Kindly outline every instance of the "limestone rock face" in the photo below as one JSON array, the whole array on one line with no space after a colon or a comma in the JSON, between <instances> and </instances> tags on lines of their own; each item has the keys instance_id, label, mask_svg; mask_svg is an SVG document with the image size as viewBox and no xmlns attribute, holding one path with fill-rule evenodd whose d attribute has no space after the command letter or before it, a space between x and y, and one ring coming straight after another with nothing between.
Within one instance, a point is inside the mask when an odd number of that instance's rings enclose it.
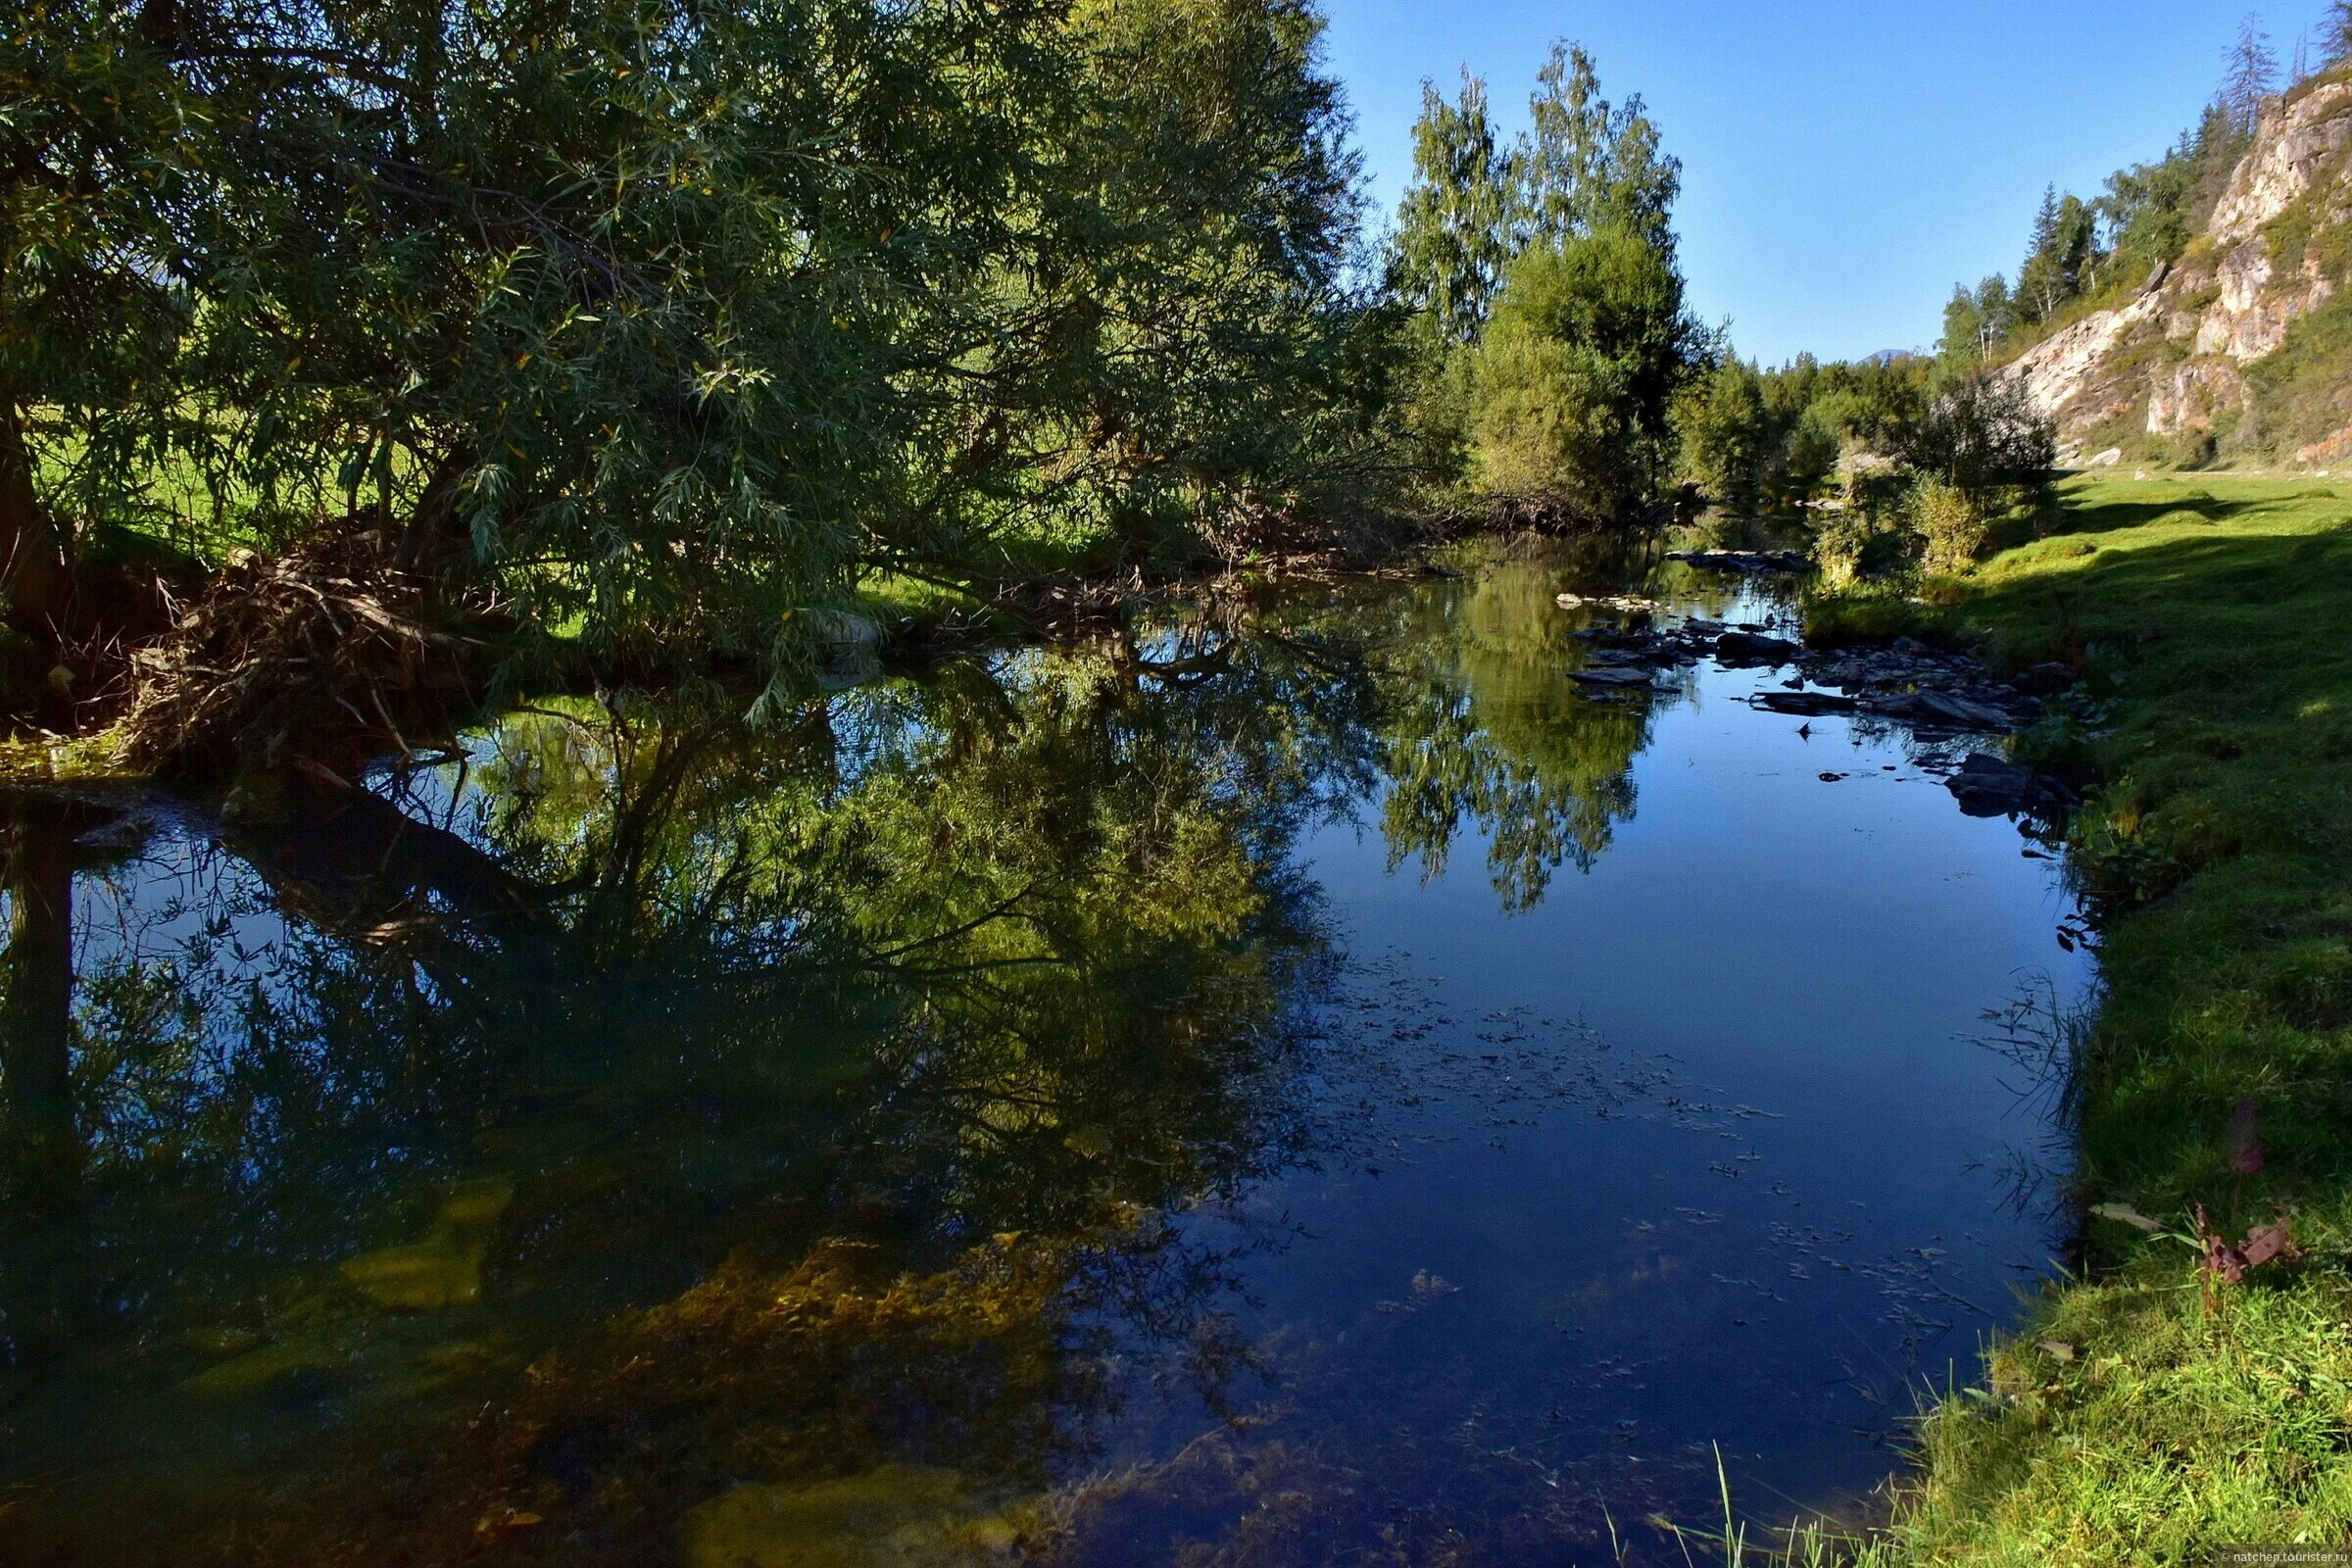
<instances>
[{"instance_id":1,"label":"limestone rock face","mask_svg":"<svg viewBox=\"0 0 2352 1568\"><path fill-rule=\"evenodd\" d=\"M2280 220L2302 209L2304 229L2352 221L2352 80L2321 82L2266 108L2249 149L2234 170L2204 233L2176 267L2159 272L2130 304L2093 313L2050 335L2014 361L2003 373L2021 379L2035 405L2058 420L2062 462L2083 462L2089 450L2084 438L2135 424L2154 436L2213 430L2221 417L2250 396L2243 368L2278 350L2296 320L2328 302L2346 279L2328 274ZM2337 457L2334 445L2303 457Z\"/></svg>"},{"instance_id":2,"label":"limestone rock face","mask_svg":"<svg viewBox=\"0 0 2352 1568\"><path fill-rule=\"evenodd\" d=\"M2035 345L2011 366L2010 372L2023 377L2037 406L2047 413L2063 416L2098 389L2117 345L2161 314L2164 302L2160 293L2148 293L2122 309L2096 312Z\"/></svg>"},{"instance_id":3,"label":"limestone rock face","mask_svg":"<svg viewBox=\"0 0 2352 1568\"><path fill-rule=\"evenodd\" d=\"M2265 114L2253 147L2238 166L2213 217L2209 231L2219 243L2231 244L2251 238L2321 181L2340 175L2340 157L2352 140L2352 81L2324 83L2287 105L2275 107Z\"/></svg>"}]
</instances>

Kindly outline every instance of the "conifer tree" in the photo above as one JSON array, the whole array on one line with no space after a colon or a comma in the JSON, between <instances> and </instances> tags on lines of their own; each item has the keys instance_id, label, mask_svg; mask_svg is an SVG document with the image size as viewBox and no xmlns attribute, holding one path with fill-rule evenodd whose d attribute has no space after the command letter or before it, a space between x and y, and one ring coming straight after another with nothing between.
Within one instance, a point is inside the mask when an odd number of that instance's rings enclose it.
<instances>
[{"instance_id":1,"label":"conifer tree","mask_svg":"<svg viewBox=\"0 0 2352 1568\"><path fill-rule=\"evenodd\" d=\"M2278 58L2256 13L2248 13L2240 22L2237 38L2227 53L2225 76L2218 97L2234 129L2241 135L2253 131L2263 101L2278 88Z\"/></svg>"}]
</instances>

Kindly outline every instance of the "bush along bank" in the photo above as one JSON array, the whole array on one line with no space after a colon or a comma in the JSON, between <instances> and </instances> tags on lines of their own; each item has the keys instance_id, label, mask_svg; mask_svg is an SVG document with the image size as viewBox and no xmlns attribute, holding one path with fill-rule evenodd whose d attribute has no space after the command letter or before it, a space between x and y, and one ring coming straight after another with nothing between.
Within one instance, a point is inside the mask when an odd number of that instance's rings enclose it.
<instances>
[{"instance_id":1,"label":"bush along bank","mask_svg":"<svg viewBox=\"0 0 2352 1568\"><path fill-rule=\"evenodd\" d=\"M2106 997L2095 1021L2052 1020L2048 1046L2080 1127L2073 1189L2082 1227L2080 1268L2053 1282L2014 1333L1989 1348L1982 1386L1952 1391L1920 1423L1920 1461L1884 1548L1932 1564L2199 1564L2226 1544L2339 1544L2352 1539L2352 1282L2346 1268L2352 1195L2352 486L2200 477L2069 481L2048 535L1909 593L1865 583L1825 591L1810 609L1809 632L1824 639L1897 631L1977 647L1997 669L2071 669L2076 681L2012 747L2019 760L2086 786L2069 834L2073 870L2098 916Z\"/></svg>"}]
</instances>

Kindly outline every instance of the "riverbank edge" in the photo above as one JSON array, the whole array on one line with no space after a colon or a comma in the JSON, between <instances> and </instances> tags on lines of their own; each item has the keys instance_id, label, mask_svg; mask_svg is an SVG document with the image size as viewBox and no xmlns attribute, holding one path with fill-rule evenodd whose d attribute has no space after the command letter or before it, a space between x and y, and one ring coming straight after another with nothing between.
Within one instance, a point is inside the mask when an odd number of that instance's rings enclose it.
<instances>
[{"instance_id":1,"label":"riverbank edge","mask_svg":"<svg viewBox=\"0 0 2352 1568\"><path fill-rule=\"evenodd\" d=\"M840 635L819 647L827 682L938 660L983 647L1059 640L1122 622L1151 606L1181 598L1250 593L1263 583L1411 575L1432 572L1436 554L1472 538L1530 532L1501 526L1494 515L1458 510L1391 513L1359 519L1342 535L1239 561L1202 560L1150 575L1133 565L1078 570L1044 567L1000 579L960 583L881 573L861 588L851 607L832 615ZM126 698L80 701L72 694L83 685L129 688L138 661L138 644L118 639L119 667L109 680L76 670L69 681L52 674L47 725L25 716L0 739L0 786L144 784L166 777L202 788L236 786L243 770L160 768L135 755L124 724ZM500 698L499 666L517 656L528 660L537 688L588 690L640 684L655 688L700 674L758 690L761 674L739 662L664 666L592 660L560 637L540 637L526 655L521 641L481 635L478 622L463 640L474 651L464 675L475 696L422 725L420 736L451 729ZM0 675L29 690L42 675L12 644L0 662ZM401 750L408 738L388 727L367 736L359 750ZM203 590L180 562L176 592L191 598ZM354 753L348 736L338 753Z\"/></svg>"},{"instance_id":2,"label":"riverbank edge","mask_svg":"<svg viewBox=\"0 0 2352 1568\"><path fill-rule=\"evenodd\" d=\"M1807 629L1825 639L1901 631L1980 649L1997 668L2065 661L2082 677L2052 716L2012 743L2022 760L2074 772L2091 787L2070 832L2070 872L2099 916L2105 995L2097 1017L2051 1019L2047 1068L2078 1132L2068 1196L2082 1223L2082 1266L2049 1279L2019 1321L1931 1397L1916 1426L1916 1467L1894 1481L1894 1522L1856 1561L1984 1565L2204 1564L2219 1544L2334 1543L2352 1539L2352 1294L2343 1251L2352 1217L2352 659L2330 644L2330 629L2352 624L2352 487L2186 475L2069 481L2058 529L1913 597L1865 588L1816 596ZM2248 1267L2252 1228L2278 1217L2288 1222L2288 1254Z\"/></svg>"}]
</instances>

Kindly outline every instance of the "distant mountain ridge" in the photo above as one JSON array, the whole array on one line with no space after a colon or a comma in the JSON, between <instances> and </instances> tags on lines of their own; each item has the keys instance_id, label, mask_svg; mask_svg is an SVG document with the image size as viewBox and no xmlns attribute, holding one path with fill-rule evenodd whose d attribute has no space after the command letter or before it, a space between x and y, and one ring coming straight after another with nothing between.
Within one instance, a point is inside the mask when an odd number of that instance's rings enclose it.
<instances>
[{"instance_id":1,"label":"distant mountain ridge","mask_svg":"<svg viewBox=\"0 0 2352 1568\"><path fill-rule=\"evenodd\" d=\"M2329 74L2266 103L2252 138L2210 217L2177 261L2157 270L2129 302L2088 314L2025 350L2005 368L2059 424L2062 462L2199 462L2221 457L2320 466L2352 462L2352 82Z\"/></svg>"}]
</instances>

